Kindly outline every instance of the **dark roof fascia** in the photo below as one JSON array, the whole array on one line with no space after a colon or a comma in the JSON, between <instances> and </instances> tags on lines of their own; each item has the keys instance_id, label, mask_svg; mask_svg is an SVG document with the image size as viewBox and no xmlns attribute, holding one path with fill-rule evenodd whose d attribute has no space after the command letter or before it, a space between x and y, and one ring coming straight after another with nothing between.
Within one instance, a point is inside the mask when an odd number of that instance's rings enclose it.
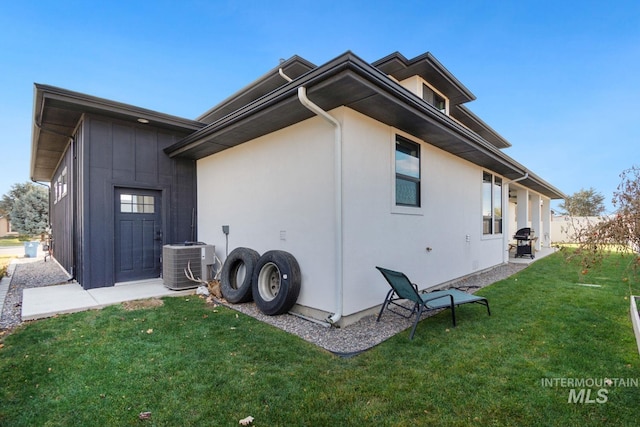
<instances>
[{"instance_id":1,"label":"dark roof fascia","mask_svg":"<svg viewBox=\"0 0 640 427\"><path fill-rule=\"evenodd\" d=\"M463 124L476 132L499 148L507 148L513 145L510 143L464 105L456 105L452 107L450 112L451 116L463 123Z\"/></svg>"},{"instance_id":2,"label":"dark roof fascia","mask_svg":"<svg viewBox=\"0 0 640 427\"><path fill-rule=\"evenodd\" d=\"M227 98L198 117L196 120L208 123L210 123L232 112L254 100L261 97L275 89L273 81L278 82L277 86L281 86L288 82L279 74L280 68L289 78L296 79L306 72L318 67L300 56L294 55L253 82Z\"/></svg>"},{"instance_id":3,"label":"dark roof fascia","mask_svg":"<svg viewBox=\"0 0 640 427\"><path fill-rule=\"evenodd\" d=\"M177 143L165 149L166 153L173 157L177 156L210 137L220 130L238 123L244 119L259 112L288 98L297 97L297 90L299 86L311 86L317 82L336 74L345 69L350 57L356 57L351 52L347 52L322 66L323 67L317 67L299 78L285 84L279 88L248 104L212 123L200 130L186 137ZM313 116L310 112L309 116Z\"/></svg>"},{"instance_id":4,"label":"dark roof fascia","mask_svg":"<svg viewBox=\"0 0 640 427\"><path fill-rule=\"evenodd\" d=\"M388 93L397 98L400 98L406 105L411 106L425 114L431 120L440 122L447 128L455 133L458 137L462 137L465 142L474 148L482 150L487 155L492 157L512 169L515 174L524 173L525 168L506 156L492 144L485 140L479 135L450 117L442 113L430 104L418 97L412 92L390 79L378 70L367 66L363 60L359 67L363 77L369 77L371 80L376 79L377 86L384 89Z\"/></svg>"},{"instance_id":5,"label":"dark roof fascia","mask_svg":"<svg viewBox=\"0 0 640 427\"><path fill-rule=\"evenodd\" d=\"M471 147L482 152L504 166L507 170L495 171L513 179L529 174L527 179L520 181L521 184L535 189L541 193L555 199L567 197L563 193L530 171L524 166L502 152L494 145L484 139L476 133L449 116L443 114L437 109L388 77L377 69L373 68L353 54L354 59L350 64L352 69L371 82L375 82L377 86L393 96L399 98L406 104L422 111L428 119L439 121Z\"/></svg>"},{"instance_id":6,"label":"dark roof fascia","mask_svg":"<svg viewBox=\"0 0 640 427\"><path fill-rule=\"evenodd\" d=\"M504 153L494 145L488 142L475 132L456 120L445 115L429 104L414 95L410 93L412 96L404 99L408 104L412 103L425 104L421 106L427 114L427 117L435 118L439 120L461 140L465 142L470 147L483 153L486 157L494 160L503 167L491 168L483 166L489 170L500 174L511 180L526 176L528 177L518 182L519 184L531 188L552 199L562 199L567 198L565 194L529 170L523 165Z\"/></svg>"},{"instance_id":7,"label":"dark roof fascia","mask_svg":"<svg viewBox=\"0 0 640 427\"><path fill-rule=\"evenodd\" d=\"M360 83L373 89L395 103L401 105L413 114L418 114L426 120L437 126L468 146L467 151L477 151L497 165L499 170L493 170L510 179L515 179L525 175L528 171L525 167L503 153L494 145L485 140L479 135L452 118L443 114L434 107L391 79L387 75L350 52L346 53L255 101L192 134L165 150L171 157L179 156L211 139L229 127L240 126L252 116L259 114L268 108L296 96L298 87L304 86L311 91L316 85L319 89L322 83L343 72L349 72L356 76ZM564 198L564 194L530 172L527 180L519 181L523 185L529 185L551 198ZM398 127L392 120L385 123L388 125ZM342 105L348 104L349 100L345 100ZM411 129L403 129L410 133Z\"/></svg>"},{"instance_id":8,"label":"dark roof fascia","mask_svg":"<svg viewBox=\"0 0 640 427\"><path fill-rule=\"evenodd\" d=\"M531 188L544 195L550 197L548 198L556 200L559 199L566 199L567 195L557 188L544 180L533 172L527 170L528 175L527 178L521 181L517 182L517 184L521 184L526 187ZM509 181L506 182L508 185Z\"/></svg>"},{"instance_id":9,"label":"dark roof fascia","mask_svg":"<svg viewBox=\"0 0 640 427\"><path fill-rule=\"evenodd\" d=\"M391 75L398 80L402 80L416 74L421 76L426 81L433 84L429 76L421 72L426 64L429 70L436 72L440 80L447 82L447 86L451 87L456 94L452 99L449 93L451 103L450 110L451 115L495 145L499 148L506 148L512 145L483 121L466 108L463 104L477 98L429 52L409 60L400 53L395 52L371 64L384 72Z\"/></svg>"},{"instance_id":10,"label":"dark roof fascia","mask_svg":"<svg viewBox=\"0 0 640 427\"><path fill-rule=\"evenodd\" d=\"M123 103L68 90L62 88L36 83L35 82L36 98L36 102L40 104L41 108L36 108L34 119L39 123L45 100L51 100L58 105L64 106L71 110L95 113L118 118L126 117L136 119L144 119L149 120L149 124L160 127L163 127L194 131L202 128L206 125L200 122L171 115Z\"/></svg>"},{"instance_id":11,"label":"dark roof fascia","mask_svg":"<svg viewBox=\"0 0 640 427\"><path fill-rule=\"evenodd\" d=\"M390 75L399 80L403 80L413 75L419 75L428 82L434 84L430 80L429 76L423 75L414 70L418 68L421 64L425 64L457 92L457 96L453 96L452 102L458 104L472 101L476 99L475 95L454 76L429 52L427 52L410 60L399 52L395 52L381 59L374 62L371 65ZM442 91L445 88L437 88Z\"/></svg>"},{"instance_id":12,"label":"dark roof fascia","mask_svg":"<svg viewBox=\"0 0 640 427\"><path fill-rule=\"evenodd\" d=\"M50 181L58 163L81 118L87 113L131 122L141 126L146 126L158 129L166 129L184 134L189 134L205 126L203 123L142 108L48 85L34 83L34 100L31 147L30 178L35 181ZM54 123L43 123L50 110L56 111L58 121ZM149 122L142 125L137 119L145 119Z\"/></svg>"}]
</instances>

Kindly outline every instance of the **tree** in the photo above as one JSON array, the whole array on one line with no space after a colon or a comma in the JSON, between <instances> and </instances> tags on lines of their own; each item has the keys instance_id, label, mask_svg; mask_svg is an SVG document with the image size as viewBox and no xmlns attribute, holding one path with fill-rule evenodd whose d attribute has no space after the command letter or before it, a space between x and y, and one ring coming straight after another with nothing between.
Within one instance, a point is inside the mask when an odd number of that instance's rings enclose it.
<instances>
[{"instance_id":1,"label":"tree","mask_svg":"<svg viewBox=\"0 0 640 427\"><path fill-rule=\"evenodd\" d=\"M31 190L35 189L37 185L31 182L27 182L25 183L21 183L13 184L9 192L2 196L2 199L0 199L0 215L7 216L10 220L11 215L14 205L15 201L23 196Z\"/></svg>"},{"instance_id":2,"label":"tree","mask_svg":"<svg viewBox=\"0 0 640 427\"><path fill-rule=\"evenodd\" d=\"M566 198L564 203L559 205L560 208L566 211L568 215L573 216L587 217L588 216L598 216L603 214L605 210L603 202L604 200L604 196L593 188L583 189Z\"/></svg>"},{"instance_id":3,"label":"tree","mask_svg":"<svg viewBox=\"0 0 640 427\"><path fill-rule=\"evenodd\" d=\"M620 176L621 182L614 193L612 203L616 210L615 214L598 223L592 224L582 229L578 234L579 247L575 254L581 259L585 271L600 261L607 250L614 249L631 256L630 265L636 270L640 265L640 215L640 167L635 166L622 172Z\"/></svg>"},{"instance_id":4,"label":"tree","mask_svg":"<svg viewBox=\"0 0 640 427\"><path fill-rule=\"evenodd\" d=\"M16 184L12 186L12 190L0 200L0 209L9 216L13 229L21 234L34 235L44 232L48 225L48 191L44 187L30 183Z\"/></svg>"},{"instance_id":5,"label":"tree","mask_svg":"<svg viewBox=\"0 0 640 427\"><path fill-rule=\"evenodd\" d=\"M617 209L615 218L612 220L608 230L610 235L616 242L620 244L626 241L629 247L633 249L636 253L640 251L640 167L635 166L621 173L621 183L614 194L612 202Z\"/></svg>"}]
</instances>

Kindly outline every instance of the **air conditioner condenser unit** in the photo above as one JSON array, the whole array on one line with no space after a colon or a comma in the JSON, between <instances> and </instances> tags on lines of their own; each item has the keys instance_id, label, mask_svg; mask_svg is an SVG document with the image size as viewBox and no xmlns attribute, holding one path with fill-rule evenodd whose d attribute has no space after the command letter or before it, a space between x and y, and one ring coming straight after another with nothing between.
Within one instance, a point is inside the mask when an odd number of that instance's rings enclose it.
<instances>
[{"instance_id":1,"label":"air conditioner condenser unit","mask_svg":"<svg viewBox=\"0 0 640 427\"><path fill-rule=\"evenodd\" d=\"M185 270L189 266L194 278L199 278L206 281L211 280L211 267L214 263L215 246L203 244L182 244L178 245L167 245L163 246L163 282L166 287L173 290L179 290L195 288L201 285L188 279L185 274Z\"/></svg>"}]
</instances>

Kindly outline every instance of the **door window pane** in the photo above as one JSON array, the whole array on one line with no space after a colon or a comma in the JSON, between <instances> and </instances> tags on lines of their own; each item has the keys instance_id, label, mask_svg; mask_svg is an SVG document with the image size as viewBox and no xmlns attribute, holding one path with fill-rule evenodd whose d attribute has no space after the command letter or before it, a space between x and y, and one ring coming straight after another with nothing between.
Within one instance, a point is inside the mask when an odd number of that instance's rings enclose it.
<instances>
[{"instance_id":1,"label":"door window pane","mask_svg":"<svg viewBox=\"0 0 640 427\"><path fill-rule=\"evenodd\" d=\"M125 213L155 213L155 196L147 196L131 194L120 194L120 212Z\"/></svg>"}]
</instances>

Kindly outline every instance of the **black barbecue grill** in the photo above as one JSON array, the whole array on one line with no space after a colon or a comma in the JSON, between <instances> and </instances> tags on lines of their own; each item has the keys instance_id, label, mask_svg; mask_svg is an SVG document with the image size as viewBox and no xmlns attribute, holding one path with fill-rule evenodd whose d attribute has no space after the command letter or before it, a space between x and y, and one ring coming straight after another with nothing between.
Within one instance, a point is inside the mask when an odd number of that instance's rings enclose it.
<instances>
[{"instance_id":1,"label":"black barbecue grill","mask_svg":"<svg viewBox=\"0 0 640 427\"><path fill-rule=\"evenodd\" d=\"M516 249L516 253L515 258L519 257L530 256L532 260L534 258L533 243L535 240L534 236L534 231L530 228L520 228L513 237L517 242Z\"/></svg>"}]
</instances>

